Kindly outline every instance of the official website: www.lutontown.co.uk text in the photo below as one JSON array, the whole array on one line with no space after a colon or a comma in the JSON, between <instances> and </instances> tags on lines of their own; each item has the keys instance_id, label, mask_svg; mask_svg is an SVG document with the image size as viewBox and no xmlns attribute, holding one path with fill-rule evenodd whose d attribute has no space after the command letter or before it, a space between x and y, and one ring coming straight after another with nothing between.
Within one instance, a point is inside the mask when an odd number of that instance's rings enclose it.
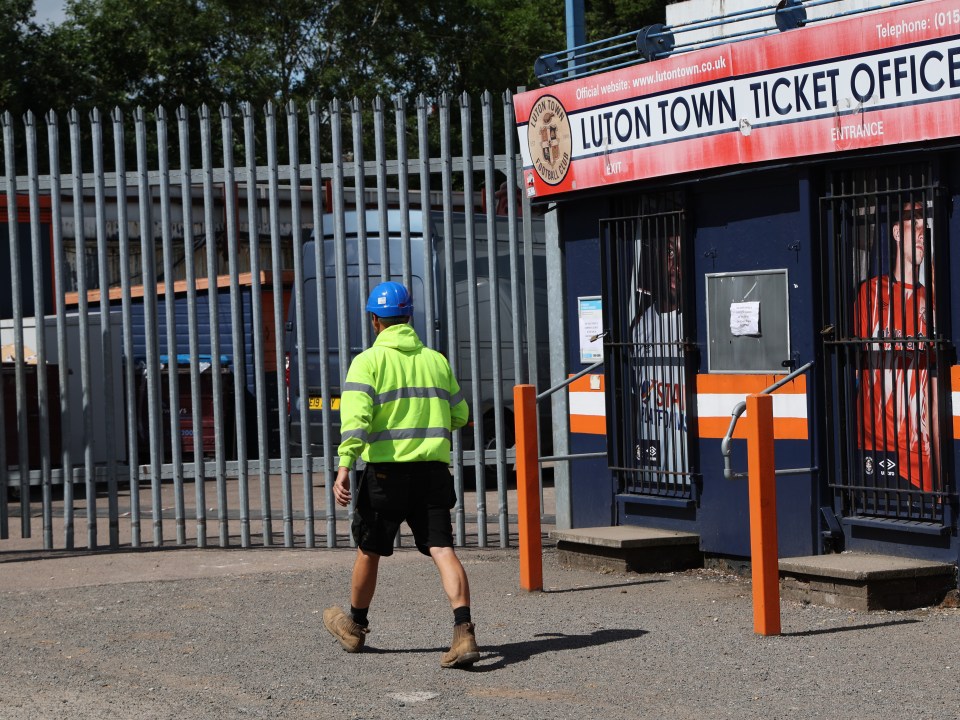
<instances>
[{"instance_id":1,"label":"official website: www.lutontown.co.uk text","mask_svg":"<svg viewBox=\"0 0 960 720\"><path fill-rule=\"evenodd\" d=\"M714 61L707 61L700 64L680 67L665 71L657 71L633 78L633 87L637 88L665 81L685 78L712 71L724 69L727 63L727 57L721 56Z\"/></svg>"},{"instance_id":2,"label":"official website: www.lutontown.co.uk text","mask_svg":"<svg viewBox=\"0 0 960 720\"><path fill-rule=\"evenodd\" d=\"M665 71L657 71L633 78L630 82L624 79L615 80L605 84L581 87L577 89L576 96L578 100L616 93L632 88L636 89L662 82L690 77L716 70L727 68L727 57L721 56L714 61L707 61L700 64L680 67Z\"/></svg>"}]
</instances>

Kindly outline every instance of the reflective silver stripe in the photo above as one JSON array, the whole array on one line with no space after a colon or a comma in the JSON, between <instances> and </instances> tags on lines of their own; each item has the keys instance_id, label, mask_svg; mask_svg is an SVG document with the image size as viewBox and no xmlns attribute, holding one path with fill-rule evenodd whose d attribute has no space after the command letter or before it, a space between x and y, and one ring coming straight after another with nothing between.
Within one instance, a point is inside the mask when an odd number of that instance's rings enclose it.
<instances>
[{"instance_id":1,"label":"reflective silver stripe","mask_svg":"<svg viewBox=\"0 0 960 720\"><path fill-rule=\"evenodd\" d=\"M368 395L372 398L375 397L375 389L371 386L366 384L354 382L347 382L343 384L342 392L354 391L364 393Z\"/></svg>"},{"instance_id":2,"label":"reflective silver stripe","mask_svg":"<svg viewBox=\"0 0 960 720\"><path fill-rule=\"evenodd\" d=\"M453 407L457 406L459 403L464 401L464 398L462 392L458 392L450 398L449 402L452 408Z\"/></svg>"},{"instance_id":3,"label":"reflective silver stripe","mask_svg":"<svg viewBox=\"0 0 960 720\"><path fill-rule=\"evenodd\" d=\"M358 438L366 443L370 442L368 432L364 429L347 430L341 433L341 443L346 440L353 438Z\"/></svg>"},{"instance_id":4,"label":"reflective silver stripe","mask_svg":"<svg viewBox=\"0 0 960 720\"><path fill-rule=\"evenodd\" d=\"M416 398L420 399L437 398L450 402L450 395L449 391L439 388L433 387L404 387L382 393L374 397L375 404L382 404L393 401L404 399Z\"/></svg>"},{"instance_id":5,"label":"reflective silver stripe","mask_svg":"<svg viewBox=\"0 0 960 720\"><path fill-rule=\"evenodd\" d=\"M376 442L387 440L392 440L427 439L431 438L442 439L449 439L451 435L450 431L444 428L410 428L404 429L386 430L371 434L368 441L371 445Z\"/></svg>"},{"instance_id":6,"label":"reflective silver stripe","mask_svg":"<svg viewBox=\"0 0 960 720\"><path fill-rule=\"evenodd\" d=\"M451 397L449 391L435 387L405 387L384 392L377 395L373 387L362 383L348 382L343 385L343 392L351 391L364 393L370 396L376 405L381 405L386 403L404 399L426 399L435 398L447 401L452 405L457 405L463 398L459 392L455 398Z\"/></svg>"}]
</instances>

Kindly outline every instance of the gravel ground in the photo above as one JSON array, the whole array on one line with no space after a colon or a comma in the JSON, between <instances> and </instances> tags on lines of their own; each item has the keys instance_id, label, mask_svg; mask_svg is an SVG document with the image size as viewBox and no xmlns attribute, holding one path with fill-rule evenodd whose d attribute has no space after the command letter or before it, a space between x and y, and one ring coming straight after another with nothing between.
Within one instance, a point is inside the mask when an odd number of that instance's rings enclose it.
<instances>
[{"instance_id":1,"label":"gravel ground","mask_svg":"<svg viewBox=\"0 0 960 720\"><path fill-rule=\"evenodd\" d=\"M766 638L753 635L750 584L742 578L705 571L665 574L602 574L559 567L554 549L545 549L545 593L519 591L516 550L466 550L460 552L471 581L482 658L470 671L440 669L439 658L450 642L452 616L431 562L407 548L383 562L366 651L347 655L322 627L321 612L326 605L347 603L351 550L182 550L132 554L58 557L0 562L1 718L349 718L664 718L957 718L960 714L960 610L943 608L867 613L783 603L783 636Z\"/></svg>"}]
</instances>

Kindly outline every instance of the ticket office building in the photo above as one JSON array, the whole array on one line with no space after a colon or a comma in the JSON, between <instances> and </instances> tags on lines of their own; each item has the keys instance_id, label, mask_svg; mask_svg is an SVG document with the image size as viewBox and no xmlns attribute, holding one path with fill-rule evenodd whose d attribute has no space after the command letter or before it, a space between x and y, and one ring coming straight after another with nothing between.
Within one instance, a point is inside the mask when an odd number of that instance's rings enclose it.
<instances>
[{"instance_id":1,"label":"ticket office building","mask_svg":"<svg viewBox=\"0 0 960 720\"><path fill-rule=\"evenodd\" d=\"M960 146L944 141L713 170L567 194L556 199L566 283L570 373L584 368L578 341L578 314L583 298L602 297L605 433L572 432L572 452L608 451L607 461L582 461L571 472L572 525L578 527L611 524L633 524L697 532L706 554L741 557L750 555L745 417L738 422L726 459L722 451L734 406L748 394L761 391L809 364L813 364L773 393L779 554L786 557L854 549L957 563L957 426L953 389L960 379L952 325L960 307L959 256L950 246L960 235Z\"/></svg>"}]
</instances>

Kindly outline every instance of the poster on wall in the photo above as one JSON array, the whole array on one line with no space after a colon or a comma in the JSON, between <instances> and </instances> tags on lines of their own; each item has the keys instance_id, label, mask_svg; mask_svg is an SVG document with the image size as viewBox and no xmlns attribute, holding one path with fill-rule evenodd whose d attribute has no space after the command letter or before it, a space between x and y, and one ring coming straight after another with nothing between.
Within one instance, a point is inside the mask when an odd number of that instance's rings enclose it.
<instances>
[{"instance_id":1,"label":"poster on wall","mask_svg":"<svg viewBox=\"0 0 960 720\"><path fill-rule=\"evenodd\" d=\"M603 359L602 301L600 296L578 297L578 316L580 343L580 363L585 364L593 364Z\"/></svg>"},{"instance_id":2,"label":"poster on wall","mask_svg":"<svg viewBox=\"0 0 960 720\"><path fill-rule=\"evenodd\" d=\"M960 8L955 0L939 0L903 6L777 34L700 50L519 94L514 99L526 194L534 198L636 180L719 167L960 136Z\"/></svg>"}]
</instances>

